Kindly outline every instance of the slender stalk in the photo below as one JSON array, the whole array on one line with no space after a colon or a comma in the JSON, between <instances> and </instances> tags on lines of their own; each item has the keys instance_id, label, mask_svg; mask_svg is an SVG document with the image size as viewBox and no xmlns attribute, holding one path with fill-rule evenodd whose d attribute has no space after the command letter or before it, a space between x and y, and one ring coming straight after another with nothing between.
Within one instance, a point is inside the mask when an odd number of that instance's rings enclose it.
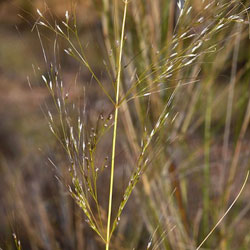
<instances>
[{"instance_id":1,"label":"slender stalk","mask_svg":"<svg viewBox=\"0 0 250 250\"><path fill-rule=\"evenodd\" d=\"M242 186L238 194L231 204L228 208L223 215L215 225L210 231L204 239L199 245L196 249L197 250L199 250L203 244L204 244L214 231L220 224L232 208L239 198L245 187L247 183L249 175L249 171L248 170L246 177Z\"/></svg>"},{"instance_id":2,"label":"slender stalk","mask_svg":"<svg viewBox=\"0 0 250 250\"><path fill-rule=\"evenodd\" d=\"M124 0L124 10L122 26L120 42L119 56L117 72L117 76L116 83L117 81L116 88L116 103L115 108L114 125L113 134L112 151L111 166L110 181L109 202L108 215L107 228L106 249L107 250L109 250L110 238L110 227L111 221L112 203L113 189L114 177L115 157L116 142L117 134L118 113L119 107L119 93L121 78L121 64L123 48L124 38L124 34L127 10L128 0Z\"/></svg>"},{"instance_id":3,"label":"slender stalk","mask_svg":"<svg viewBox=\"0 0 250 250\"><path fill-rule=\"evenodd\" d=\"M237 81L236 77L237 71L237 66L239 54L241 35L242 25L238 24L236 27L239 32L236 38L233 56L232 66L230 82L229 86L229 90L227 104L227 111L226 115L225 128L223 142L223 160L224 162L223 173L221 176L221 181L222 189L225 183L225 178L226 174L225 171L229 162L229 144L232 119L233 105L234 96L236 81Z\"/></svg>"},{"instance_id":4,"label":"slender stalk","mask_svg":"<svg viewBox=\"0 0 250 250\"><path fill-rule=\"evenodd\" d=\"M208 91L207 104L205 118L205 132L204 157L205 159L204 176L203 199L204 213L204 226L203 224L204 229L204 233L207 233L209 225L209 207L210 199L209 201L210 191L209 189L210 185L210 157L211 137L211 129L212 109L212 81L211 79L209 83L208 81Z\"/></svg>"}]
</instances>

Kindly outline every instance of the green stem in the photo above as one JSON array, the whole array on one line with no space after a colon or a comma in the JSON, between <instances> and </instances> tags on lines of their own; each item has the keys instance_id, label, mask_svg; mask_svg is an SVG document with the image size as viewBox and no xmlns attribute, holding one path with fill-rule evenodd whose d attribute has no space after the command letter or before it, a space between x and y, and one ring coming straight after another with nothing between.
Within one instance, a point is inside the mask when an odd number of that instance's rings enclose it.
<instances>
[{"instance_id":1,"label":"green stem","mask_svg":"<svg viewBox=\"0 0 250 250\"><path fill-rule=\"evenodd\" d=\"M111 166L110 181L109 202L108 215L107 228L106 249L107 250L109 250L110 238L110 227L111 221L112 203L113 189L114 177L115 157L116 142L117 134L118 113L119 107L119 93L121 78L121 64L123 48L124 38L124 34L126 18L127 9L128 1L126 0L124 2L124 10L122 26L120 42L119 56L117 74L116 95L116 103L115 107L114 126L113 134L112 151Z\"/></svg>"},{"instance_id":2,"label":"green stem","mask_svg":"<svg viewBox=\"0 0 250 250\"><path fill-rule=\"evenodd\" d=\"M204 154L205 158L204 177L204 182L203 193L204 201L203 199L204 211L204 233L207 233L209 226L209 206L210 200L209 202L209 197L210 189L209 191L210 183L210 159L211 129L211 123L212 109L211 105L212 101L212 89L211 91L212 86L212 82L208 82L208 94L206 107L205 122L205 135Z\"/></svg>"}]
</instances>

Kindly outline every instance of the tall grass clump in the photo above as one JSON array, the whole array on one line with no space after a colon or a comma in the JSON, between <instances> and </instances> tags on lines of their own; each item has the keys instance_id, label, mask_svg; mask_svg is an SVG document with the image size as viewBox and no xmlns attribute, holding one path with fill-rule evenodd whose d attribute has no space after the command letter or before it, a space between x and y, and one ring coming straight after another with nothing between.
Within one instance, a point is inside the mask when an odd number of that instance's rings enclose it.
<instances>
[{"instance_id":1,"label":"tall grass clump","mask_svg":"<svg viewBox=\"0 0 250 250\"><path fill-rule=\"evenodd\" d=\"M238 168L242 142L245 136L250 117L250 101L249 94L238 100L238 107L233 108L236 81L243 78L249 68L249 63L237 74L237 65L241 40L248 37L248 7L241 1L176 1L162 1L158 0L145 2L140 0L109 1L104 0L99 8L102 24L103 44L106 50L103 62L107 71L105 82L95 72L95 65L91 65L86 54L87 49L78 32L76 14L66 11L65 20L53 22L48 20L45 13L37 10L39 17L35 26L39 36L48 72L41 77L48 90L55 109L48 111L46 116L50 129L67 156L67 164L69 168L70 182L59 176L60 181L67 185L70 194L85 215L87 224L93 229L107 250L117 246L111 241L123 215L125 206L133 193L133 198L138 204L138 212L142 220L137 223L138 235L131 236L132 245L126 242L128 248L140 246L140 237L144 227L150 237L144 249L199 249L205 244L213 248L229 249L227 238L231 233L222 220L229 211L246 185L247 171L243 168L241 177L246 179L237 196L232 191ZM66 54L74 59L89 72L91 86L98 85L108 108L97 115L95 119L88 117L89 108L87 101L90 89L83 84L79 98L75 103L61 76L63 70L56 59L52 64L46 55L40 30L44 27L52 31L55 36L54 48L55 58L62 42ZM211 174L213 162L221 159L212 159L220 133L224 133L222 146L223 152L222 167L218 181L219 190L216 199L211 199L213 186ZM120 172L118 148L124 153L123 157L128 162L124 177L127 184L120 195L114 195L117 187L121 191L115 172ZM234 113L239 108L245 110L237 124L238 132L234 139L235 147L230 148L230 130ZM202 195L198 205L190 202L192 185L199 185L203 192L197 191L197 196ZM216 82L222 81L219 74L230 75L224 80L222 92ZM226 101L227 105L225 115L220 103ZM213 239L208 236L219 227ZM186 177L195 172L193 181ZM230 149L232 157L228 157ZM53 166L57 165L50 159ZM200 132L204 138L199 137ZM246 81L241 85L247 85Z\"/></svg>"}]
</instances>

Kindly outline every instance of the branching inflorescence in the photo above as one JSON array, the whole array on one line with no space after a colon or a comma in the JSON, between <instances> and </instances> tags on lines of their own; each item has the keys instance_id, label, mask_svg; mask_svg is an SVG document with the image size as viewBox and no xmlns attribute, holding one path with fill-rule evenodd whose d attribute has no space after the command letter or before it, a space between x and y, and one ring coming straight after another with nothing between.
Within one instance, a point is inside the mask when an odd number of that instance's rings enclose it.
<instances>
[{"instance_id":1,"label":"branching inflorescence","mask_svg":"<svg viewBox=\"0 0 250 250\"><path fill-rule=\"evenodd\" d=\"M175 121L177 114L173 109L175 97L182 88L186 86L199 83L199 79L192 77L191 70L195 65L200 65L202 58L221 49L224 42L214 38L222 31L229 28L232 23L247 24L246 18L247 10L236 1L201 1L202 7L200 12L194 11L190 1L186 1L184 5L178 0L179 14L170 39L165 40L155 49L156 53L151 55L142 63L135 60L131 62L128 58L130 55L126 48L126 42L133 44L133 35L130 30L126 31L126 20L129 19L137 28L137 38L145 35L138 26L138 21L133 14L133 10L129 11L129 5L135 6L137 2L124 0L123 5L123 17L121 21L121 27L115 27L120 35L118 45L116 58L110 58L116 65L112 70L114 75L114 93L109 91L95 73L86 56L78 34L75 16L71 17L68 11L66 11L65 20L60 23L51 24L41 12L37 10L39 17L36 24L38 35L40 26L46 27L68 43L68 47L64 49L65 53L73 58L88 69L92 78L99 86L106 98L113 106L114 111L106 117L102 114L99 115L96 127L89 130L84 119L84 111L79 108L77 115L73 115L73 109L77 109L75 104L71 106L64 88L63 79L61 79L56 66L51 64L46 76L42 74L42 79L48 89L54 103L55 111L48 111L47 119L50 129L67 154L70 166L69 171L72 182L68 187L70 194L85 214L87 223L99 236L109 250L111 237L116 229L125 206L138 182L151 162L150 155L152 155L152 144L159 140L156 135L166 135L165 131L167 127ZM142 131L132 143L137 145L130 148L135 148L136 162L132 169L128 183L117 211L112 210L116 150L116 144L118 132L118 112L123 110L123 106L133 102L142 109L146 110L147 101L138 103L138 99L153 100L156 96L159 107L150 124L146 121L142 127ZM99 175L110 165L110 182L108 214L107 219L103 214L103 210L99 202L98 181ZM113 139L111 151L111 161L106 157L103 161L102 166L96 167L96 153L100 140L109 130L113 130ZM141 41L139 48L141 57L147 57L147 49ZM111 38L105 42L111 46L113 42ZM132 117L128 110L127 117ZM132 67L136 67L132 71L128 69ZM126 71L127 76L122 75Z\"/></svg>"}]
</instances>

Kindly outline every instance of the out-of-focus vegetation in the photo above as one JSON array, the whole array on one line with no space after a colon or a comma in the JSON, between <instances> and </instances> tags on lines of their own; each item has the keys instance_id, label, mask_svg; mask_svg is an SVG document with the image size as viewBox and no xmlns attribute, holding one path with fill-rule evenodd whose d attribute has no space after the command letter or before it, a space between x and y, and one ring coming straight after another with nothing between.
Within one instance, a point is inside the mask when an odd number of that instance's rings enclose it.
<instances>
[{"instance_id":1,"label":"out-of-focus vegetation","mask_svg":"<svg viewBox=\"0 0 250 250\"><path fill-rule=\"evenodd\" d=\"M104 249L108 208L113 129L115 110L119 108L117 138L115 158L114 187L111 226L116 227L111 238L110 249L196 249L228 209L241 189L249 169L250 73L250 57L248 11L249 3L245 1L186 1L185 6L174 1L155 0L151 1L131 0L128 4L124 39L120 40L123 20L124 1L50 1L0 1L0 103L0 172L1 176L0 193L0 249ZM247 182L241 195L228 214L202 246L206 249L250 249L249 223L249 182ZM114 106L118 80L120 78L119 102ZM86 210L82 201L88 205Z\"/></svg>"}]
</instances>

